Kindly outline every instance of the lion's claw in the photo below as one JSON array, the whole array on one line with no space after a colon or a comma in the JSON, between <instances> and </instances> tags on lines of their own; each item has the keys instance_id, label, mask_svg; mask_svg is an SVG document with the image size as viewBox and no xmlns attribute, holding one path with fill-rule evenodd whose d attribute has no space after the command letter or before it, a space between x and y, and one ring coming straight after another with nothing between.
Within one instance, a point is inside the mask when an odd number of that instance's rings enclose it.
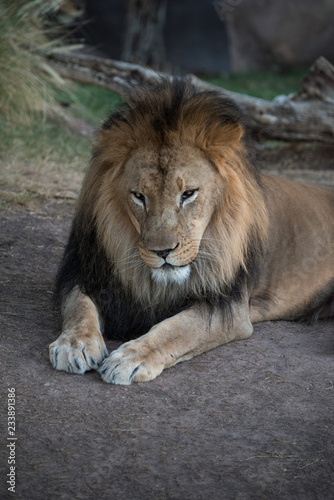
<instances>
[{"instance_id":1,"label":"lion's claw","mask_svg":"<svg viewBox=\"0 0 334 500\"><path fill-rule=\"evenodd\" d=\"M55 369L66 371L70 373L81 374L93 369L98 369L99 365L108 354L107 349L101 335L97 335L91 339L84 341L69 332L64 332L58 339L49 346L49 354L51 363Z\"/></svg>"},{"instance_id":2,"label":"lion's claw","mask_svg":"<svg viewBox=\"0 0 334 500\"><path fill-rule=\"evenodd\" d=\"M142 382L151 380L157 377L162 372L163 368L162 364L158 362L153 352L149 354L141 354L139 346L136 349L134 340L123 345L108 356L101 364L98 369L98 371L105 382L120 385L130 385L135 382Z\"/></svg>"}]
</instances>

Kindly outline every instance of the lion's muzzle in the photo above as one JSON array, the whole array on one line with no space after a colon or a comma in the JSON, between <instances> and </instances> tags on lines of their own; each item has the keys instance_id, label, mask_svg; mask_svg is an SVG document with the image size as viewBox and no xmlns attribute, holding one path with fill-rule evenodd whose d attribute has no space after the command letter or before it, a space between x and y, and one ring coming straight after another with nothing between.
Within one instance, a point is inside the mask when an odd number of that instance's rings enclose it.
<instances>
[{"instance_id":1,"label":"lion's muzzle","mask_svg":"<svg viewBox=\"0 0 334 500\"><path fill-rule=\"evenodd\" d=\"M196 257L198 252L198 248L197 244L190 242L186 244L178 243L173 248L159 249L149 249L143 244L139 246L140 254L142 259L148 267L155 269L159 269L166 265L169 265L171 269L180 267L181 268L189 265Z\"/></svg>"}]
</instances>

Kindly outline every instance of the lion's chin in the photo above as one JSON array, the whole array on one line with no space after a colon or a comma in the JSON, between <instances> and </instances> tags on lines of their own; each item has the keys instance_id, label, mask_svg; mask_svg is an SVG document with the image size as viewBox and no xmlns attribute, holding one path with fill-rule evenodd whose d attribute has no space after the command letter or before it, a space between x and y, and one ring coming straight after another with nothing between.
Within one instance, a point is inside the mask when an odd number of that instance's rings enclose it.
<instances>
[{"instance_id":1,"label":"lion's chin","mask_svg":"<svg viewBox=\"0 0 334 500\"><path fill-rule=\"evenodd\" d=\"M175 283L179 285L183 283L189 278L191 270L190 265L188 265L177 267L179 266L164 265L163 267L157 268L151 270L151 275L153 280L157 283L161 284L165 286L168 284Z\"/></svg>"}]
</instances>

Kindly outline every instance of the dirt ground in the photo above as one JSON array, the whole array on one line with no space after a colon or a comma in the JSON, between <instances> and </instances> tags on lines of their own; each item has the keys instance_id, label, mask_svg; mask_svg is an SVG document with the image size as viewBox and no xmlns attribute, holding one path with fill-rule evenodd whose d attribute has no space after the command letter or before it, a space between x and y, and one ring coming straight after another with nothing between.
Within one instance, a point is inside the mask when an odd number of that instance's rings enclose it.
<instances>
[{"instance_id":1,"label":"dirt ground","mask_svg":"<svg viewBox=\"0 0 334 500\"><path fill-rule=\"evenodd\" d=\"M126 387L106 385L94 371L80 376L53 371L48 359L48 344L59 335L60 325L58 312L52 310L50 298L54 275L63 250L73 212L73 206L55 201L41 204L37 210L13 208L0 212L0 331L1 353L0 364L2 401L1 410L0 498L35 499L197 500L210 498L227 500L270 499L334 499L334 349L334 320L322 321L312 326L298 323L270 322L256 325L252 338L221 347L168 370L153 382ZM8 388L16 388L15 466L16 494L8 493L8 466L7 402ZM108 342L109 351L118 346L116 342Z\"/></svg>"}]
</instances>

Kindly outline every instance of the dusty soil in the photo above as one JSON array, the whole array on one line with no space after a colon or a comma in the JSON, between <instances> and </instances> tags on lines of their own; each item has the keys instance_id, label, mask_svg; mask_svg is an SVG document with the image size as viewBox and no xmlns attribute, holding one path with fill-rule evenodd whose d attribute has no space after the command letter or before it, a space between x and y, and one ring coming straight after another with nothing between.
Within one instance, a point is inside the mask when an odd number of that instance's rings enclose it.
<instances>
[{"instance_id":1,"label":"dusty soil","mask_svg":"<svg viewBox=\"0 0 334 500\"><path fill-rule=\"evenodd\" d=\"M64 246L74 206L52 203L42 204L37 211L14 208L0 212L0 274L1 408L1 460L0 498L15 497L8 492L7 404L8 388L16 388L16 499L90 499L145 500L268 499L334 499L334 433L333 426L334 404L334 320L322 321L312 326L298 323L270 322L257 325L251 339L221 347L168 370L154 381L129 387L106 385L94 371L81 377L53 371L48 359L48 344L59 335L60 323L58 313L52 309L50 300L53 278ZM108 342L109 350L119 346L114 342Z\"/></svg>"}]
</instances>

